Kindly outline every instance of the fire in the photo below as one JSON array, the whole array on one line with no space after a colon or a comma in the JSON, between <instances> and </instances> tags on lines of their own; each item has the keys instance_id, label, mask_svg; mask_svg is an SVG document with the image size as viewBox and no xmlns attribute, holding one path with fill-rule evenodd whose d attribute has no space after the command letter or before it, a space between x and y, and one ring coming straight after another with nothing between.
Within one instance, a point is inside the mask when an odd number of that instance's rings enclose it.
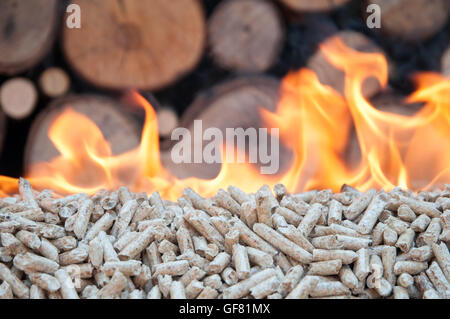
<instances>
[{"instance_id":1,"label":"fire","mask_svg":"<svg viewBox=\"0 0 450 319\"><path fill-rule=\"evenodd\" d=\"M380 53L361 53L348 48L337 38L330 38L321 47L330 62L345 72L345 92L344 97L330 87L321 84L313 72L305 68L290 74L283 80L280 99L276 113L261 111L268 127L279 127L281 142L294 153L290 167L278 176L261 175L253 165L224 162L217 178L209 180L195 178L179 179L165 169L160 160L158 131L156 115L151 105L137 93L131 93L131 98L146 110L146 118L140 146L136 149L120 155L113 155L110 146L97 126L88 118L69 109L54 121L49 131L49 137L61 155L47 163L39 163L32 170L33 174L27 177L34 187L52 189L61 194L80 192L92 194L101 189L113 189L124 185L137 192L144 191L148 193L158 191L167 199L175 200L185 187L191 187L203 196L212 196L218 189L233 185L237 185L247 192L255 191L264 184L272 185L283 182L290 191L330 188L337 191L344 182L362 190L374 187L388 189L399 186L416 190L442 186L446 182L450 182L450 80L437 74L425 73L415 76L419 88L408 98L408 102L424 102L423 108L412 116L405 116L376 110L362 94L362 84L368 77L375 77L384 88L388 76L386 59ZM351 143L353 126L355 130L361 156L358 163L351 163L346 158L346 151ZM7 177L0 177L0 191L5 196L16 191L18 180ZM72 123L78 123L75 130Z\"/></svg>"}]
</instances>

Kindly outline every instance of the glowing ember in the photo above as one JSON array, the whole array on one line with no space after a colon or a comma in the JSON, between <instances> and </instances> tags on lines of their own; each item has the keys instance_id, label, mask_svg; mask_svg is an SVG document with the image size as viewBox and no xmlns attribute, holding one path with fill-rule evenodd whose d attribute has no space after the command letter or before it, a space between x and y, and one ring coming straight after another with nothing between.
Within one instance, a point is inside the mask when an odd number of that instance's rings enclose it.
<instances>
[{"instance_id":1,"label":"glowing ember","mask_svg":"<svg viewBox=\"0 0 450 319\"><path fill-rule=\"evenodd\" d=\"M362 53L349 49L337 38L331 38L321 46L329 61L346 73L344 97L329 87L322 85L312 71L305 69L289 74L283 81L277 113L262 111L268 127L280 127L280 137L285 146L292 150L294 157L289 169L278 176L261 175L258 170L249 164L224 163L218 176L210 181L193 178L180 180L164 168L160 161L157 122L154 110L146 100L134 92L131 97L146 110L146 120L140 146L135 150L116 156L112 155L110 146L94 123L86 117L69 109L54 121L48 135L61 155L48 163L40 163L31 171L38 172L26 177L37 189L50 188L61 194L79 192L94 193L101 189L114 189L123 185L136 192L146 192L159 191L164 198L176 199L185 187L191 187L203 196L209 196L230 185L237 185L246 192L254 192L264 184L284 183L290 191L300 191L315 188L330 188L337 191L344 182L362 190L373 187L391 189L397 185L415 190L441 186L450 180L450 79L427 73L417 76L418 90L408 98L408 102L425 102L424 107L411 117L376 110L362 95L361 88L365 78L374 77L385 87L387 80L387 64L384 57L377 53ZM345 159L345 151L349 142L353 125L357 134L361 155L358 165L351 165ZM0 191L5 195L16 191L18 180L0 176ZM77 123L76 130L71 123Z\"/></svg>"}]
</instances>

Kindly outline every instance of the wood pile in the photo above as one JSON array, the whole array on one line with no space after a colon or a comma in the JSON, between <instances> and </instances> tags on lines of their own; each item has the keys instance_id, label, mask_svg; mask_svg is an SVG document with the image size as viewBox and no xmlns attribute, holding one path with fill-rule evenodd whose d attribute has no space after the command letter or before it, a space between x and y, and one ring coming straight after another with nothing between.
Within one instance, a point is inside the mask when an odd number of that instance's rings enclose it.
<instances>
[{"instance_id":1,"label":"wood pile","mask_svg":"<svg viewBox=\"0 0 450 319\"><path fill-rule=\"evenodd\" d=\"M99 125L102 132L115 148L114 153L136 147L143 121L142 113L130 112L122 103L116 102L121 94L129 89L140 90L144 95L150 91L156 96L154 105L159 116L161 147L168 152L172 144L170 138L172 130L179 125L191 129L194 119L204 120L204 127L257 127L261 122L258 107L275 110L279 93L280 80L292 67L282 68L287 48L295 47L300 52L311 50L310 45L295 33L303 28L309 16L321 15L333 23L333 14L356 4L348 0L217 0L206 3L199 0L168 1L164 0L123 0L103 1L75 0L70 2L81 7L81 28L69 28L65 22L70 16L62 2L55 0L37 0L33 1L5 0L0 2L0 138L0 151L7 124L23 126L22 131L29 136L25 153L24 165L26 170L32 162L51 159L57 152L46 135L51 121L69 105ZM368 4L377 4L381 7L382 27L380 31L341 29L338 33L346 44L359 51L384 53L394 71L396 66L383 46L369 36L371 31L382 39L392 37L405 41L419 42L430 39L444 27L449 11L448 1L442 0L381 1L367 0L358 4L361 14L355 17L361 25L365 24L365 9ZM317 51L303 61L294 61L296 65L305 65L317 73L321 82L343 92L343 73L329 64L321 53ZM193 165L188 170L178 169L181 176L212 177L218 168L214 164L200 170ZM366 81L363 89L366 97L373 97L381 91L379 85L374 79ZM442 73L450 74L450 56L448 52L442 56ZM179 97L181 91L195 81L186 97ZM114 131L118 124L121 128L120 132Z\"/></svg>"}]
</instances>

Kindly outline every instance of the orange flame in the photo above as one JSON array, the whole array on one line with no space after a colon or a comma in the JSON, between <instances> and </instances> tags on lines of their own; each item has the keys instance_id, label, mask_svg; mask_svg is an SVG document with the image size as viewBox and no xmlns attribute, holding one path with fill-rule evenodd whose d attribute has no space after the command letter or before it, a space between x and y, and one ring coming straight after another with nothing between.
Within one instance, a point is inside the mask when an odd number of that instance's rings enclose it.
<instances>
[{"instance_id":1,"label":"orange flame","mask_svg":"<svg viewBox=\"0 0 450 319\"><path fill-rule=\"evenodd\" d=\"M418 90L408 98L408 102L425 102L424 107L411 117L377 110L364 98L361 87L366 78L375 77L383 87L387 82L387 62L380 53L361 53L348 48L337 38L331 38L320 47L331 63L345 72L345 96L319 82L318 77L306 68L290 74L283 80L280 99L276 113L261 111L268 127L279 127L280 139L294 154L290 167L283 173L276 176L261 175L255 167L247 163L241 164L224 162L218 176L210 181L196 178L178 179L162 166L160 159L157 119L153 108L145 99L136 93L131 94L133 99L146 110L146 118L140 146L134 150L118 155L113 155L110 146L97 126L88 118L69 109L56 119L49 130L49 137L61 155L47 163L37 163L28 179L37 189L50 188L61 194L80 192L92 194L101 189L113 189L124 185L137 192L159 191L164 198L175 200L185 187L191 187L203 196L211 196L220 188L236 185L248 192L254 192L264 184L272 185L283 182L290 191L327 188L338 190L344 182L362 190L374 187L388 189L399 186L416 190L441 186L450 180L450 80L437 74L425 73L417 76ZM346 158L346 151L351 140L354 126L361 154L359 162L352 165ZM9 177L0 177L0 195L11 194L17 190L17 180ZM72 123L77 123L76 129L72 127Z\"/></svg>"}]
</instances>

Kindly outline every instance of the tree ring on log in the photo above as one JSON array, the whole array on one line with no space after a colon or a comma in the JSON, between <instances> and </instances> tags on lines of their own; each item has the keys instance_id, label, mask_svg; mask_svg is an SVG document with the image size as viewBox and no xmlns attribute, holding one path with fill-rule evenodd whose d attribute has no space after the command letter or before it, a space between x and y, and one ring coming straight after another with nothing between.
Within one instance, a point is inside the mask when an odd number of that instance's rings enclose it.
<instances>
[{"instance_id":1,"label":"tree ring on log","mask_svg":"<svg viewBox=\"0 0 450 319\"><path fill-rule=\"evenodd\" d=\"M203 53L205 38L205 19L203 9L198 0L179 0L175 1L159 0L146 1L138 0L73 0L80 6L82 14L82 27L78 29L63 28L63 50L71 66L84 78L96 86L109 89L126 89L130 88L146 90L155 90L168 86L193 69L201 58Z\"/></svg>"},{"instance_id":2,"label":"tree ring on log","mask_svg":"<svg viewBox=\"0 0 450 319\"><path fill-rule=\"evenodd\" d=\"M35 0L31 1L15 0L2 0L0 3L0 73L11 75L20 73L38 64L51 48L55 37L59 16L59 0Z\"/></svg>"}]
</instances>

